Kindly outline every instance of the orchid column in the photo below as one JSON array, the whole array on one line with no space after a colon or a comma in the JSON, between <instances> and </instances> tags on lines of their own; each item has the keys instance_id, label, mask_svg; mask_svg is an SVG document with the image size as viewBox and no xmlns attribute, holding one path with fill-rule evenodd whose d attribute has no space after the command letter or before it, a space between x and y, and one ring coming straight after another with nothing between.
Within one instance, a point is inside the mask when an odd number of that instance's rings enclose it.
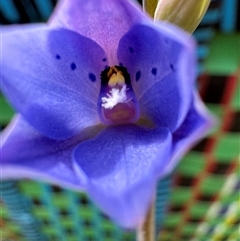
<instances>
[{"instance_id":1,"label":"orchid column","mask_svg":"<svg viewBox=\"0 0 240 241\"><path fill-rule=\"evenodd\" d=\"M164 22L154 23L151 18L142 13L141 9L131 1L125 0L61 0L48 24L27 25L4 28L2 32L1 89L18 113L2 135L0 164L3 178L24 178L41 179L68 188L85 192L111 219L124 228L136 229L142 225L153 199L157 182L172 172L184 153L209 130L213 122L195 90L195 43L188 34L174 25Z\"/></svg>"}]
</instances>

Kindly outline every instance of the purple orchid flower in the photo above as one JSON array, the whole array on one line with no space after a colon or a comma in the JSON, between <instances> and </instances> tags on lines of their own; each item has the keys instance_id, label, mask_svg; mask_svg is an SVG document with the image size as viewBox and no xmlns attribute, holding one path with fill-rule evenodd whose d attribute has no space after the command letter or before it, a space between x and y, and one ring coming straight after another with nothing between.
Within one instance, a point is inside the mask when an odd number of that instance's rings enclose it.
<instances>
[{"instance_id":1,"label":"purple orchid flower","mask_svg":"<svg viewBox=\"0 0 240 241\"><path fill-rule=\"evenodd\" d=\"M182 155L200 138L207 132L212 124L212 119L195 91L195 49L194 42L187 33L170 24L160 22L155 24L132 3L126 0L66 0L60 3L47 25L43 24L11 27L2 30L1 89L19 114L2 133L1 142L1 178L24 178L43 179L62 186L86 192L105 213L123 227L132 228L141 223L151 202L157 181L172 172Z\"/></svg>"}]
</instances>

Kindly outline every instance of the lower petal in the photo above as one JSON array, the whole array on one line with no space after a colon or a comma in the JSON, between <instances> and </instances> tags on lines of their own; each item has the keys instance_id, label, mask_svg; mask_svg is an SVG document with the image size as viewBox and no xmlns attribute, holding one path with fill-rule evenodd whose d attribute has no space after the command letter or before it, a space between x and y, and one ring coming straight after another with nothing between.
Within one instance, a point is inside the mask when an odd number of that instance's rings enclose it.
<instances>
[{"instance_id":1,"label":"lower petal","mask_svg":"<svg viewBox=\"0 0 240 241\"><path fill-rule=\"evenodd\" d=\"M94 201L112 218L123 227L131 228L135 227L143 220L152 198L157 179L169 161L171 146L171 134L166 128L156 129L148 129L134 125L109 127L105 129L94 138L83 142L77 146L74 152L74 167L80 179L85 180L87 191Z\"/></svg>"},{"instance_id":2,"label":"lower petal","mask_svg":"<svg viewBox=\"0 0 240 241\"><path fill-rule=\"evenodd\" d=\"M89 137L88 133L73 138L67 141L56 141L43 136L25 122L21 116L16 116L9 126L1 133L1 157L0 161L1 175L1 179L16 179L27 178L45 180L60 186L81 190L84 189L83 183L81 183L75 174L71 161L73 148L84 139Z\"/></svg>"},{"instance_id":3,"label":"lower petal","mask_svg":"<svg viewBox=\"0 0 240 241\"><path fill-rule=\"evenodd\" d=\"M198 141L203 138L216 123L216 119L210 114L203 104L199 97L197 93L195 93L194 97L189 110L185 119L182 124L173 134L173 153L172 160L164 171L164 175L167 175L173 171L179 161L188 150Z\"/></svg>"}]
</instances>

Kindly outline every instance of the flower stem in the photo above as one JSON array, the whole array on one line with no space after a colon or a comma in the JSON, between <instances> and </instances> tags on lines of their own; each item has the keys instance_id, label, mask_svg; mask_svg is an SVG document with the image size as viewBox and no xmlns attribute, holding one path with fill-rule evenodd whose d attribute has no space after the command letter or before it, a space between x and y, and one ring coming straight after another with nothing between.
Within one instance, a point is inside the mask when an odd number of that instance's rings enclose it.
<instances>
[{"instance_id":1,"label":"flower stem","mask_svg":"<svg viewBox=\"0 0 240 241\"><path fill-rule=\"evenodd\" d=\"M155 198L154 200L150 206L150 207L147 214L145 219L143 223L137 228L137 241L155 241Z\"/></svg>"}]
</instances>

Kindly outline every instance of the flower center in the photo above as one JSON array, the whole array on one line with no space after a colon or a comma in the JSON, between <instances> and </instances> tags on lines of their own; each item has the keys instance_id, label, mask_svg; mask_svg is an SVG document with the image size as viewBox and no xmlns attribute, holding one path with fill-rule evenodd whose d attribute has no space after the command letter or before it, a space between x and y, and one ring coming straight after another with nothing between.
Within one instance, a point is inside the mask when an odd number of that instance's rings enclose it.
<instances>
[{"instance_id":1,"label":"flower center","mask_svg":"<svg viewBox=\"0 0 240 241\"><path fill-rule=\"evenodd\" d=\"M137 121L139 117L139 112L138 103L131 85L131 81L130 76L125 67L119 66L113 66L105 69L101 74L101 88L99 96L98 105L100 117L104 124L119 124L132 123Z\"/></svg>"}]
</instances>

